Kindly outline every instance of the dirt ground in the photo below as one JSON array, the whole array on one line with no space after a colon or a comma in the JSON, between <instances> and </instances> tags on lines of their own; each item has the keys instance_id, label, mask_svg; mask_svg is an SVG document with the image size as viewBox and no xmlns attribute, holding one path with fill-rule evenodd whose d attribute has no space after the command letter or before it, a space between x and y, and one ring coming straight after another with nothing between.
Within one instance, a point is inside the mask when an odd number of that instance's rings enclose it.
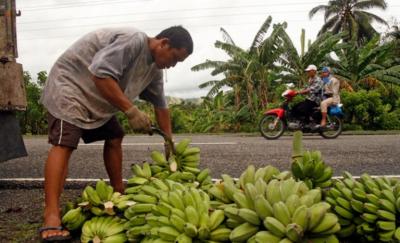
<instances>
[{"instance_id":1,"label":"dirt ground","mask_svg":"<svg viewBox=\"0 0 400 243\"><path fill-rule=\"evenodd\" d=\"M26 243L41 242L38 232L38 228L42 225L42 214L44 206L44 194L42 189L0 189L0 243ZM73 189L64 191L62 198L62 202L71 201L80 195L81 190ZM73 242L79 242L79 238L76 236Z\"/></svg>"}]
</instances>

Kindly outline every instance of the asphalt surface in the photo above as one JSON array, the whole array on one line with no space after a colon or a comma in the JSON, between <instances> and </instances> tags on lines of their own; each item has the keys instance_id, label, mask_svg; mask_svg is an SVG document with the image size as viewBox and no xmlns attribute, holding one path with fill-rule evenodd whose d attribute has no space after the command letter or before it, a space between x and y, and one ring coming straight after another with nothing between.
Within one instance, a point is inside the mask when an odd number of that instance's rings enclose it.
<instances>
[{"instance_id":1,"label":"asphalt surface","mask_svg":"<svg viewBox=\"0 0 400 243\"><path fill-rule=\"evenodd\" d=\"M47 157L48 145L45 137L24 137L29 156L0 163L0 243L19 242L30 243L40 242L37 230L42 224L42 217L44 202L44 195L41 182L37 183L37 188L30 188L29 183L16 182L9 188L2 179L9 178L42 178L44 163ZM216 135L191 135L189 136L175 136L176 141L186 138L192 138L192 146L197 146L201 148L201 166L210 168L214 178L218 178L221 173L228 173L236 177L250 164L260 167L270 164L282 169L289 169L292 141L292 137L285 136L275 141L270 141L258 136ZM320 150L326 163L334 167L336 175L340 175L341 171L347 170L356 175L366 172L375 175L400 175L400 135L358 135L354 136L344 135L334 140L327 140L317 136L305 136L303 140L305 149L310 150ZM80 145L71 158L69 169L69 178L81 179L88 178L97 179L107 177L102 160L102 144ZM150 161L150 150L163 150L163 140L159 137L137 136L129 136L125 138L123 147L124 153L124 178L131 177L130 164L146 160ZM83 187L79 182L74 189L69 186L62 195L61 201L62 205L80 195ZM79 242L79 235L76 235L73 242Z\"/></svg>"},{"instance_id":2,"label":"asphalt surface","mask_svg":"<svg viewBox=\"0 0 400 243\"><path fill-rule=\"evenodd\" d=\"M174 137L176 142L184 138L191 138L192 146L201 147L201 168L209 167L214 178L218 178L223 172L237 177L250 164L260 167L270 164L275 166L282 170L289 169L292 144L292 136L284 136L277 140L267 140L259 136L243 136L231 134L227 135L178 135ZM355 175L359 175L365 172L375 175L400 175L400 135L344 135L332 140L324 139L318 136L303 136L304 148L308 150L320 150L325 161L335 169L335 175L340 175L342 170L346 170ZM47 142L46 137L26 137L24 140L29 156L0 163L0 178L42 178L44 165L50 146ZM81 144L71 157L69 165L69 178L108 178L102 161L102 142L88 145ZM145 161L151 161L150 152L154 150L163 151L163 139L158 136L126 136L123 142L123 174L125 179L131 177L130 164Z\"/></svg>"}]
</instances>

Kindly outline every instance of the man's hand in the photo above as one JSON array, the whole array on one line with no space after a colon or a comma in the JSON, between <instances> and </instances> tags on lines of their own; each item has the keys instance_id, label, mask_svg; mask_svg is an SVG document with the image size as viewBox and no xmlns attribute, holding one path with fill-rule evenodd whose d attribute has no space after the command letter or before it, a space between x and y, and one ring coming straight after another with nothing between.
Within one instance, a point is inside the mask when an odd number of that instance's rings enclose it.
<instances>
[{"instance_id":1,"label":"man's hand","mask_svg":"<svg viewBox=\"0 0 400 243\"><path fill-rule=\"evenodd\" d=\"M149 116L145 113L141 111L135 106L131 106L129 109L124 112L128 118L128 122L131 127L135 132L140 131L142 131L146 133L150 133L151 131L151 121Z\"/></svg>"}]
</instances>

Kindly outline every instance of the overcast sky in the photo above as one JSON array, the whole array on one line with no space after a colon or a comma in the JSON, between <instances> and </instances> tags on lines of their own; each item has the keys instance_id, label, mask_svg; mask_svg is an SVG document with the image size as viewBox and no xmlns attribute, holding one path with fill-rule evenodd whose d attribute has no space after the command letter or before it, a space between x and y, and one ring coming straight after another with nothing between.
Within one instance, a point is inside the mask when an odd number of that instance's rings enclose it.
<instances>
[{"instance_id":1,"label":"overcast sky","mask_svg":"<svg viewBox=\"0 0 400 243\"><path fill-rule=\"evenodd\" d=\"M224 27L238 46L247 49L250 45L254 36L266 18L271 15L274 23L286 21L288 25L287 31L295 43L299 46L301 29L306 29L306 39L314 39L323 22L322 14L316 15L311 21L308 17L309 10L315 6L329 2L318 0L216 0L170 0L166 1L158 0L81 0L77 1L59 0L17 0L17 8L22 14L17 20L18 45L19 53L18 62L23 64L24 70L29 71L35 78L37 72L44 70L48 72L59 55L82 35L95 29L105 27L133 26L142 30L150 36L156 36L162 29L175 25L182 25L189 30L194 41L194 52L188 59L167 72L166 95L184 98L200 97L206 94L208 90L200 90L197 85L214 78L210 76L210 70L199 72L190 71L191 67L202 62L206 59L217 60L223 60L227 58L223 51L214 47L214 41L223 39L219 28ZM400 19L400 0L387 0L388 8L385 12L374 10L372 12L387 20ZM386 28L381 26L376 26L383 32Z\"/></svg>"}]
</instances>

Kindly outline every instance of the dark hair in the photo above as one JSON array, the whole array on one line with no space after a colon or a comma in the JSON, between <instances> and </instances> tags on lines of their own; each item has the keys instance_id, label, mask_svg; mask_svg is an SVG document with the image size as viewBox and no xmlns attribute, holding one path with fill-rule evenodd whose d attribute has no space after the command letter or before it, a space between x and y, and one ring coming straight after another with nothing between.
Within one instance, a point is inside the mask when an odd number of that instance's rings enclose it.
<instances>
[{"instance_id":1,"label":"dark hair","mask_svg":"<svg viewBox=\"0 0 400 243\"><path fill-rule=\"evenodd\" d=\"M162 31L155 37L156 39L167 38L169 39L171 47L174 48L180 49L181 48L185 48L189 55L192 54L193 50L193 42L190 34L186 29L181 26L172 26Z\"/></svg>"}]
</instances>

